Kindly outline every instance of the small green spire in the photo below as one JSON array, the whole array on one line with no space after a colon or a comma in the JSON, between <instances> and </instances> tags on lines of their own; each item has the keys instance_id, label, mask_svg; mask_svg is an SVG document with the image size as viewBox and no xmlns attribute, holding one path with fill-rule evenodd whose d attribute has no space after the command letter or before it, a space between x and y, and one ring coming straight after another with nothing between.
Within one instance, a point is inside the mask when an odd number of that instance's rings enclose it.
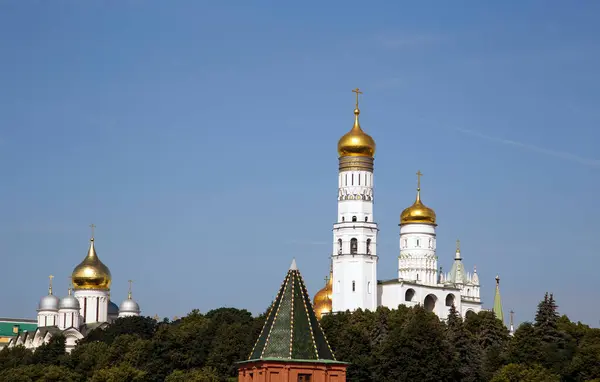
<instances>
[{"instance_id":1,"label":"small green spire","mask_svg":"<svg viewBox=\"0 0 600 382\"><path fill-rule=\"evenodd\" d=\"M504 318L502 304L499 286L500 277L497 275L495 279L496 279L496 288L495 292L494 301L493 311L496 317L497 318L502 321L503 325L504 323Z\"/></svg>"}]
</instances>

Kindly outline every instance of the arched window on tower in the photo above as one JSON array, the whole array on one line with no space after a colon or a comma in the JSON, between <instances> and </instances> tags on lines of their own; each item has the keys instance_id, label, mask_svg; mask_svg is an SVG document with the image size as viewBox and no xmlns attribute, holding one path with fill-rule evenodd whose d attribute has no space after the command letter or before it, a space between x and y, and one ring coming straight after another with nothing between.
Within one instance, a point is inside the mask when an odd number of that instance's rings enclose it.
<instances>
[{"instance_id":1,"label":"arched window on tower","mask_svg":"<svg viewBox=\"0 0 600 382\"><path fill-rule=\"evenodd\" d=\"M418 239L416 239L416 246L419 247L420 245L420 240Z\"/></svg>"},{"instance_id":2,"label":"arched window on tower","mask_svg":"<svg viewBox=\"0 0 600 382\"><path fill-rule=\"evenodd\" d=\"M365 216L365 222L368 222L368 216Z\"/></svg>"},{"instance_id":3,"label":"arched window on tower","mask_svg":"<svg viewBox=\"0 0 600 382\"><path fill-rule=\"evenodd\" d=\"M342 253L342 239L338 239L338 255L341 255Z\"/></svg>"},{"instance_id":4,"label":"arched window on tower","mask_svg":"<svg viewBox=\"0 0 600 382\"><path fill-rule=\"evenodd\" d=\"M355 287L356 285L354 279L352 282L352 292L355 292L356 288Z\"/></svg>"},{"instance_id":5,"label":"arched window on tower","mask_svg":"<svg viewBox=\"0 0 600 382\"><path fill-rule=\"evenodd\" d=\"M366 244L366 250L368 255L372 254L371 253L370 244L371 246L371 239L367 239Z\"/></svg>"},{"instance_id":6,"label":"arched window on tower","mask_svg":"<svg viewBox=\"0 0 600 382\"><path fill-rule=\"evenodd\" d=\"M352 217L352 222L356 222L357 221L357 217L355 216Z\"/></svg>"},{"instance_id":7,"label":"arched window on tower","mask_svg":"<svg viewBox=\"0 0 600 382\"><path fill-rule=\"evenodd\" d=\"M357 253L357 240L356 238L352 238L351 240L350 251L352 255L358 254Z\"/></svg>"}]
</instances>

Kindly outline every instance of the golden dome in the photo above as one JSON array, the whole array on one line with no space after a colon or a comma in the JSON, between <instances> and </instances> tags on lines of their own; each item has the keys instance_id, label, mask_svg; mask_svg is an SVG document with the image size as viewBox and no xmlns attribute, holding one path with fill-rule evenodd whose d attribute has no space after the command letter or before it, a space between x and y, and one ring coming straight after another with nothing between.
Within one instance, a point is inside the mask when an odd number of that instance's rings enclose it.
<instances>
[{"instance_id":1,"label":"golden dome","mask_svg":"<svg viewBox=\"0 0 600 382\"><path fill-rule=\"evenodd\" d=\"M325 314L332 313L332 296L333 276L331 270L329 277L324 288L317 292L314 297L313 303L315 314L319 320Z\"/></svg>"},{"instance_id":2,"label":"golden dome","mask_svg":"<svg viewBox=\"0 0 600 382\"><path fill-rule=\"evenodd\" d=\"M426 206L421 202L420 193L420 178L422 175L421 171L417 172L418 178L418 184L416 200L413 205L409 207L402 211L400 218L400 225L409 224L423 224L436 225L436 215L433 209Z\"/></svg>"},{"instance_id":3,"label":"golden dome","mask_svg":"<svg viewBox=\"0 0 600 382\"><path fill-rule=\"evenodd\" d=\"M360 111L358 107L358 95L362 94L358 88L352 91L355 92L357 97L356 106L354 111L355 119L354 126L349 132L342 136L338 142L338 154L340 157L347 156L358 156L373 157L376 150L376 144L372 137L365 133L361 128L359 122L359 117Z\"/></svg>"},{"instance_id":4,"label":"golden dome","mask_svg":"<svg viewBox=\"0 0 600 382\"><path fill-rule=\"evenodd\" d=\"M92 289L109 290L112 280L110 271L107 266L101 262L96 253L94 246L94 241L93 237L90 241L90 245L88 253L85 259L73 270L72 277L72 281L75 289Z\"/></svg>"}]
</instances>

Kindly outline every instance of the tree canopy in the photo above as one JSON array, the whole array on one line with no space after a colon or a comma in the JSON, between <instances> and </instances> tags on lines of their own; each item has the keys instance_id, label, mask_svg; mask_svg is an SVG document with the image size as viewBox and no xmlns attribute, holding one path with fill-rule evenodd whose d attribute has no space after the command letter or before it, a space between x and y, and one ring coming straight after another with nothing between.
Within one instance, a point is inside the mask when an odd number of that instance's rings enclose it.
<instances>
[{"instance_id":1,"label":"tree canopy","mask_svg":"<svg viewBox=\"0 0 600 382\"><path fill-rule=\"evenodd\" d=\"M463 319L452 305L446 323L422 307L390 309L381 306L374 312L360 310L324 316L321 325L338 360L349 362L348 381L398 382L403 381L444 381L543 382L562 381L585 382L600 381L600 330L559 315L557 305L552 294L546 294L538 306L534 322L524 322L511 337L505 325L487 310ZM203 314L196 310L175 321L157 321L148 317L131 317L119 319L104 329L97 329L79 343L70 354L65 354L65 337L56 336L33 352L22 347L0 350L0 381L63 381L67 382L134 381L146 382L161 381L192 381L209 382L238 380L236 362L247 359L264 323L265 315L254 317L248 311L232 308L219 308Z\"/></svg>"}]
</instances>

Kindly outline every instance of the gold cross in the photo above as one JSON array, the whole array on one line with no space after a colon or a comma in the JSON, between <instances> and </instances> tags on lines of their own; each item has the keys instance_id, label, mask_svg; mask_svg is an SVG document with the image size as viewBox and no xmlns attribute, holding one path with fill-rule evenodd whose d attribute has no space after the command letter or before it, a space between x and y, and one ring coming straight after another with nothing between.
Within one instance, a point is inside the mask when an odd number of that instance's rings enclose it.
<instances>
[{"instance_id":1,"label":"gold cross","mask_svg":"<svg viewBox=\"0 0 600 382\"><path fill-rule=\"evenodd\" d=\"M458 238L456 241L456 251L459 252L460 250L460 241Z\"/></svg>"},{"instance_id":2,"label":"gold cross","mask_svg":"<svg viewBox=\"0 0 600 382\"><path fill-rule=\"evenodd\" d=\"M52 294L52 285L54 276L53 275L49 275L49 294Z\"/></svg>"},{"instance_id":3,"label":"gold cross","mask_svg":"<svg viewBox=\"0 0 600 382\"><path fill-rule=\"evenodd\" d=\"M92 237L90 238L94 239L94 231L96 227L93 223L89 226L91 229Z\"/></svg>"},{"instance_id":4,"label":"gold cross","mask_svg":"<svg viewBox=\"0 0 600 382\"><path fill-rule=\"evenodd\" d=\"M416 174L418 177L418 188L420 191L420 181L422 175L423 177L423 175L420 171L420 169Z\"/></svg>"},{"instance_id":5,"label":"gold cross","mask_svg":"<svg viewBox=\"0 0 600 382\"><path fill-rule=\"evenodd\" d=\"M359 88L357 88L351 91L356 93L356 107L358 110L359 100L359 94L363 94L364 93L360 91Z\"/></svg>"}]
</instances>

